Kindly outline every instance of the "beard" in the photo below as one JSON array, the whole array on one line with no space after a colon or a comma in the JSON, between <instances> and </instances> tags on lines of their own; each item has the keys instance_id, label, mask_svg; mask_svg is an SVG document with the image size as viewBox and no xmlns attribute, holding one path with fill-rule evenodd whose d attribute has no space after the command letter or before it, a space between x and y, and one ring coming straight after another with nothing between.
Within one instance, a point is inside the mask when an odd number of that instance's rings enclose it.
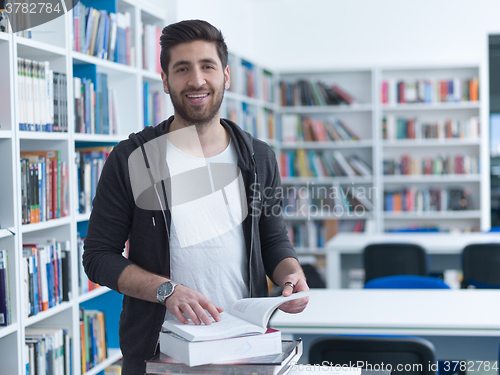
<instances>
[{"instance_id":1,"label":"beard","mask_svg":"<svg viewBox=\"0 0 500 375\"><path fill-rule=\"evenodd\" d=\"M167 79L167 86L170 92L170 96L176 115L182 119L186 124L190 125L203 126L209 124L212 119L216 116L220 109L224 95L225 87L225 83L224 81L217 91L210 90L209 95L210 103L198 107L190 105L191 104L183 102L185 96L191 92L202 91L204 88L192 89L186 90L180 93L172 90Z\"/></svg>"}]
</instances>

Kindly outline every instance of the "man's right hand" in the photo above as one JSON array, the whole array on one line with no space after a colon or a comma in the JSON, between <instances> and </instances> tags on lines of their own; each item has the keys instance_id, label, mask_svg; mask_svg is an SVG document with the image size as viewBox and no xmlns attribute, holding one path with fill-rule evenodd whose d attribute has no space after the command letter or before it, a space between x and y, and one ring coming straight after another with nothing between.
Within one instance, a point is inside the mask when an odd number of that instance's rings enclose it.
<instances>
[{"instance_id":1,"label":"man's right hand","mask_svg":"<svg viewBox=\"0 0 500 375\"><path fill-rule=\"evenodd\" d=\"M220 314L224 309L216 306L202 294L187 287L179 284L175 288L173 294L168 297L165 301L166 309L172 314L181 322L187 325L189 321L186 316L196 325L200 325L202 322L207 325L211 325L211 320L205 311L206 309L216 322L221 320Z\"/></svg>"}]
</instances>

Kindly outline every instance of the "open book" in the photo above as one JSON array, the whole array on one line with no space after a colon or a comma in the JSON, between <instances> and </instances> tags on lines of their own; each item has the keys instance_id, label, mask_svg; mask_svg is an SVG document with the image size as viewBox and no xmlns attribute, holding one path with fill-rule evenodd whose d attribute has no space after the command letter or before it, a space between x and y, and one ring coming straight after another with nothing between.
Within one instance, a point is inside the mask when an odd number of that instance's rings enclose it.
<instances>
[{"instance_id":1,"label":"open book","mask_svg":"<svg viewBox=\"0 0 500 375\"><path fill-rule=\"evenodd\" d=\"M309 296L310 292L299 292L287 297L280 296L276 297L247 298L236 301L230 308L228 312L221 313L221 321L217 322L213 321L211 325L196 325L190 321L189 324L184 324L176 319L172 320L166 320L163 324L164 331L170 331L189 341L199 341L223 339L242 335L259 334L265 333L267 324L272 313L277 307L286 302L297 299L303 298Z\"/></svg>"}]
</instances>

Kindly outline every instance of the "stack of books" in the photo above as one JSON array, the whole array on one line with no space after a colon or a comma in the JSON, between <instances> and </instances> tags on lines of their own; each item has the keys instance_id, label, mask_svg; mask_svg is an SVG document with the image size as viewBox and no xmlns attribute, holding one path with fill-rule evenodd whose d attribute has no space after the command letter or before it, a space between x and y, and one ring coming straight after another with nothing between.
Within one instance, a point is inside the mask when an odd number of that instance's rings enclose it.
<instances>
[{"instance_id":1,"label":"stack of books","mask_svg":"<svg viewBox=\"0 0 500 375\"><path fill-rule=\"evenodd\" d=\"M184 324L177 320L165 320L160 337L160 349L162 353L189 366L195 366L239 360L270 355L282 354L281 332L277 330L265 328L273 311L280 305L288 301L308 296L309 292L300 292L287 297L249 298L238 300L230 308L228 312L221 313L221 320L208 325Z\"/></svg>"}]
</instances>

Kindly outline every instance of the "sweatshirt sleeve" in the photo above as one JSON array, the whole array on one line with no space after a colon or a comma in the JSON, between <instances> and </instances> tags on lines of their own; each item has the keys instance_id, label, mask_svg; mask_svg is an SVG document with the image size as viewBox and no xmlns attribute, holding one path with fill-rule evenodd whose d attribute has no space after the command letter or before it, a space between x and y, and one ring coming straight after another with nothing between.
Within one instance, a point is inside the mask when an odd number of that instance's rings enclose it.
<instances>
[{"instance_id":1,"label":"sweatshirt sleeve","mask_svg":"<svg viewBox=\"0 0 500 375\"><path fill-rule=\"evenodd\" d=\"M97 187L87 233L84 243L83 263L85 271L91 281L108 287L117 291L117 280L123 270L133 262L123 256L123 252L129 233L132 221L134 206L134 200L129 181L126 156L123 147L117 145L109 155L104 165Z\"/></svg>"},{"instance_id":2,"label":"sweatshirt sleeve","mask_svg":"<svg viewBox=\"0 0 500 375\"><path fill-rule=\"evenodd\" d=\"M261 250L264 264L267 275L272 281L272 275L277 265L285 258L296 258L296 253L289 240L286 227L283 219L282 212L283 208L281 179L279 174L279 170L274 152L266 161L271 164L269 175L265 176L264 186L260 187L262 200L261 207L261 213L259 223L259 228L261 244Z\"/></svg>"}]
</instances>

